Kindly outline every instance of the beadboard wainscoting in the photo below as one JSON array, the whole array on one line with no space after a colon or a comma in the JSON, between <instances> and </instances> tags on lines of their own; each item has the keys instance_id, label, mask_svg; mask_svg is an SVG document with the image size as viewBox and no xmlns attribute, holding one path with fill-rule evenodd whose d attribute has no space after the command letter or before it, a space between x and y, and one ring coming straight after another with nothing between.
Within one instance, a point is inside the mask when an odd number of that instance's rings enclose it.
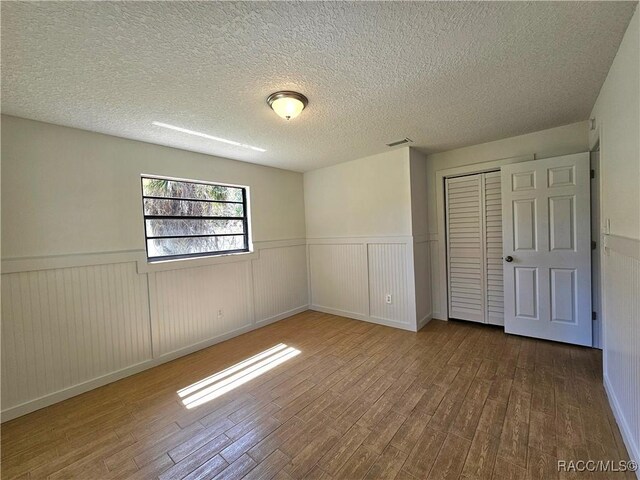
<instances>
[{"instance_id":1,"label":"beadboard wainscoting","mask_svg":"<svg viewBox=\"0 0 640 480\"><path fill-rule=\"evenodd\" d=\"M431 280L430 276L431 268L431 263L430 242L426 236L419 238L414 238L414 243L413 247L414 259L415 291L417 329L420 330L432 317L432 303Z\"/></svg>"},{"instance_id":2,"label":"beadboard wainscoting","mask_svg":"<svg viewBox=\"0 0 640 480\"><path fill-rule=\"evenodd\" d=\"M2 422L29 412L305 310L308 306L306 245L304 240L256 242L255 253L209 264L201 260L186 269L182 263L152 269L142 268L144 252L125 252L7 260L2 261Z\"/></svg>"},{"instance_id":3,"label":"beadboard wainscoting","mask_svg":"<svg viewBox=\"0 0 640 480\"><path fill-rule=\"evenodd\" d=\"M429 234L428 241L430 268L431 296L431 303L432 317L436 319L447 320L448 318L442 307L443 305L446 306L447 298L447 293L445 288L444 295L441 290L443 285L446 287L446 268L440 273L441 263L439 256L440 252L438 234ZM442 281L443 275L445 280L444 284Z\"/></svg>"},{"instance_id":4,"label":"beadboard wainscoting","mask_svg":"<svg viewBox=\"0 0 640 480\"><path fill-rule=\"evenodd\" d=\"M161 357L199 344L223 335L247 330L253 322L252 305L251 262L238 262L192 268L149 273L149 288L154 357Z\"/></svg>"},{"instance_id":5,"label":"beadboard wainscoting","mask_svg":"<svg viewBox=\"0 0 640 480\"><path fill-rule=\"evenodd\" d=\"M309 284L311 309L413 331L417 331L416 312L416 299L414 279L414 267L413 236L370 238L352 237L323 239L308 239ZM422 327L430 318L429 314L421 321ZM389 303L387 299L388 295L392 296Z\"/></svg>"},{"instance_id":6,"label":"beadboard wainscoting","mask_svg":"<svg viewBox=\"0 0 640 480\"><path fill-rule=\"evenodd\" d=\"M631 458L640 461L640 274L640 240L611 235L604 235L603 272L604 300L603 342L604 382L611 406L623 436Z\"/></svg>"},{"instance_id":7,"label":"beadboard wainscoting","mask_svg":"<svg viewBox=\"0 0 640 480\"><path fill-rule=\"evenodd\" d=\"M2 275L2 405L7 417L11 416L12 409L63 390L143 362L151 358L151 339L149 321L147 279L136 272L136 262L120 263L17 272Z\"/></svg>"}]
</instances>

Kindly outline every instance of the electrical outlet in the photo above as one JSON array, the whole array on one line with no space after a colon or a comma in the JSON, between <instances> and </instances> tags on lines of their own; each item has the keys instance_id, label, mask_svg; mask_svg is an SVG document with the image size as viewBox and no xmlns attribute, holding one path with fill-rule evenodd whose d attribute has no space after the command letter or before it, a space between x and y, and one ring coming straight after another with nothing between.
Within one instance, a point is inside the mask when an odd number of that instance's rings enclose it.
<instances>
[{"instance_id":1,"label":"electrical outlet","mask_svg":"<svg viewBox=\"0 0 640 480\"><path fill-rule=\"evenodd\" d=\"M217 312L217 317L220 318L224 317L224 311L223 309L219 309Z\"/></svg>"},{"instance_id":2,"label":"electrical outlet","mask_svg":"<svg viewBox=\"0 0 640 480\"><path fill-rule=\"evenodd\" d=\"M392 294L387 294L385 297L385 302L388 304L392 304Z\"/></svg>"}]
</instances>

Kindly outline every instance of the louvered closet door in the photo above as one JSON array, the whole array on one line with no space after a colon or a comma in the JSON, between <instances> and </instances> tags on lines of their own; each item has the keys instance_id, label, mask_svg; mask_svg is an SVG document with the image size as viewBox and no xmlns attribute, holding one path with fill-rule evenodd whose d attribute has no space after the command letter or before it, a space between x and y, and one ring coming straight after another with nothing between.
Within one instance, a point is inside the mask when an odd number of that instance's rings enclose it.
<instances>
[{"instance_id":1,"label":"louvered closet door","mask_svg":"<svg viewBox=\"0 0 640 480\"><path fill-rule=\"evenodd\" d=\"M447 208L448 267L449 299L449 318L460 319L481 322L485 322L485 295L482 234L483 228L482 193L482 177L478 175L446 179Z\"/></svg>"},{"instance_id":2,"label":"louvered closet door","mask_svg":"<svg viewBox=\"0 0 640 480\"><path fill-rule=\"evenodd\" d=\"M486 319L488 324L504 325L503 271L502 218L501 181L500 172L483 173L484 187L485 233L486 283Z\"/></svg>"}]
</instances>

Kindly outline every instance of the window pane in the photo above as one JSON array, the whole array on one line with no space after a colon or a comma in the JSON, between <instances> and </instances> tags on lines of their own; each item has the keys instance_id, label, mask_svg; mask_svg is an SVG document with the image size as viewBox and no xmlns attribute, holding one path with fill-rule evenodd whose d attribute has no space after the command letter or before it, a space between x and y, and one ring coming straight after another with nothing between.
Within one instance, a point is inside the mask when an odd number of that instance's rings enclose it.
<instances>
[{"instance_id":1,"label":"window pane","mask_svg":"<svg viewBox=\"0 0 640 480\"><path fill-rule=\"evenodd\" d=\"M148 196L157 196L179 198L242 202L243 198L241 188L230 187L215 185L150 178L143 178L143 195Z\"/></svg>"},{"instance_id":2,"label":"window pane","mask_svg":"<svg viewBox=\"0 0 640 480\"><path fill-rule=\"evenodd\" d=\"M242 204L213 203L193 201L177 200L152 199L144 198L144 215L179 216L193 217L206 216L243 217L243 208Z\"/></svg>"},{"instance_id":3,"label":"window pane","mask_svg":"<svg viewBox=\"0 0 640 480\"><path fill-rule=\"evenodd\" d=\"M235 236L215 237L180 238L174 239L153 239L147 240L148 256L153 257L207 253L212 253L224 251L246 249L244 242L244 236L239 235Z\"/></svg>"},{"instance_id":4,"label":"window pane","mask_svg":"<svg viewBox=\"0 0 640 480\"><path fill-rule=\"evenodd\" d=\"M244 234L244 229L243 220L207 220L186 218L184 219L146 219L147 237L168 236L210 235L219 234Z\"/></svg>"},{"instance_id":5,"label":"window pane","mask_svg":"<svg viewBox=\"0 0 640 480\"><path fill-rule=\"evenodd\" d=\"M244 205L246 190L241 187L233 187L204 183L147 177L142 179L143 203L148 258L158 258L223 253L230 251L248 251L248 245L246 236L247 214ZM204 217L221 217L221 219L203 218Z\"/></svg>"}]
</instances>

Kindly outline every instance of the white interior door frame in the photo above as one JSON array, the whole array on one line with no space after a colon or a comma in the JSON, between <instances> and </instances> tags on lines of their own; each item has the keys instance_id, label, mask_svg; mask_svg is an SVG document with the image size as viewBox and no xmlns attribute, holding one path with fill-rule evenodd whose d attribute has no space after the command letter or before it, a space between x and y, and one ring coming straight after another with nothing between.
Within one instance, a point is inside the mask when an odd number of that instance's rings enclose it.
<instances>
[{"instance_id":1,"label":"white interior door frame","mask_svg":"<svg viewBox=\"0 0 640 480\"><path fill-rule=\"evenodd\" d=\"M608 232L604 221L605 217L604 206L602 196L604 181L604 171L601 167L603 164L603 134L600 123L593 119L590 123L589 138L589 153L598 152L598 170L591 184L593 189L597 190L597 194L598 224L597 229L598 236L591 239L597 241L597 250L598 258L597 271L592 271L592 279L596 285L598 301L597 310L597 320L593 326L598 332L594 337L594 347L604 349L605 341L605 302L604 286L602 280L604 276L605 258L604 260L605 251L604 247L605 235ZM603 354L603 367L606 372L607 356Z\"/></svg>"},{"instance_id":2,"label":"white interior door frame","mask_svg":"<svg viewBox=\"0 0 640 480\"><path fill-rule=\"evenodd\" d=\"M435 271L432 277L433 287L437 297L434 301L434 305L433 318L448 320L449 316L448 307L448 288L446 234L446 211L445 190L444 186L446 178L477 173L484 173L496 170L505 165L534 160L535 154L529 154L512 157L438 170L435 173L436 208L437 216L437 233L434 234L437 241L437 259L431 264Z\"/></svg>"},{"instance_id":3,"label":"white interior door frame","mask_svg":"<svg viewBox=\"0 0 640 480\"><path fill-rule=\"evenodd\" d=\"M601 280L602 262L601 258L602 254L601 217L601 191L600 187L601 169L599 144L595 148L590 151L590 167L594 175L591 179L591 239L595 244L595 248L592 248L592 309L595 313L596 317L593 323L593 347L601 349L603 345L602 338L602 319L603 315L602 302L602 284Z\"/></svg>"}]
</instances>

